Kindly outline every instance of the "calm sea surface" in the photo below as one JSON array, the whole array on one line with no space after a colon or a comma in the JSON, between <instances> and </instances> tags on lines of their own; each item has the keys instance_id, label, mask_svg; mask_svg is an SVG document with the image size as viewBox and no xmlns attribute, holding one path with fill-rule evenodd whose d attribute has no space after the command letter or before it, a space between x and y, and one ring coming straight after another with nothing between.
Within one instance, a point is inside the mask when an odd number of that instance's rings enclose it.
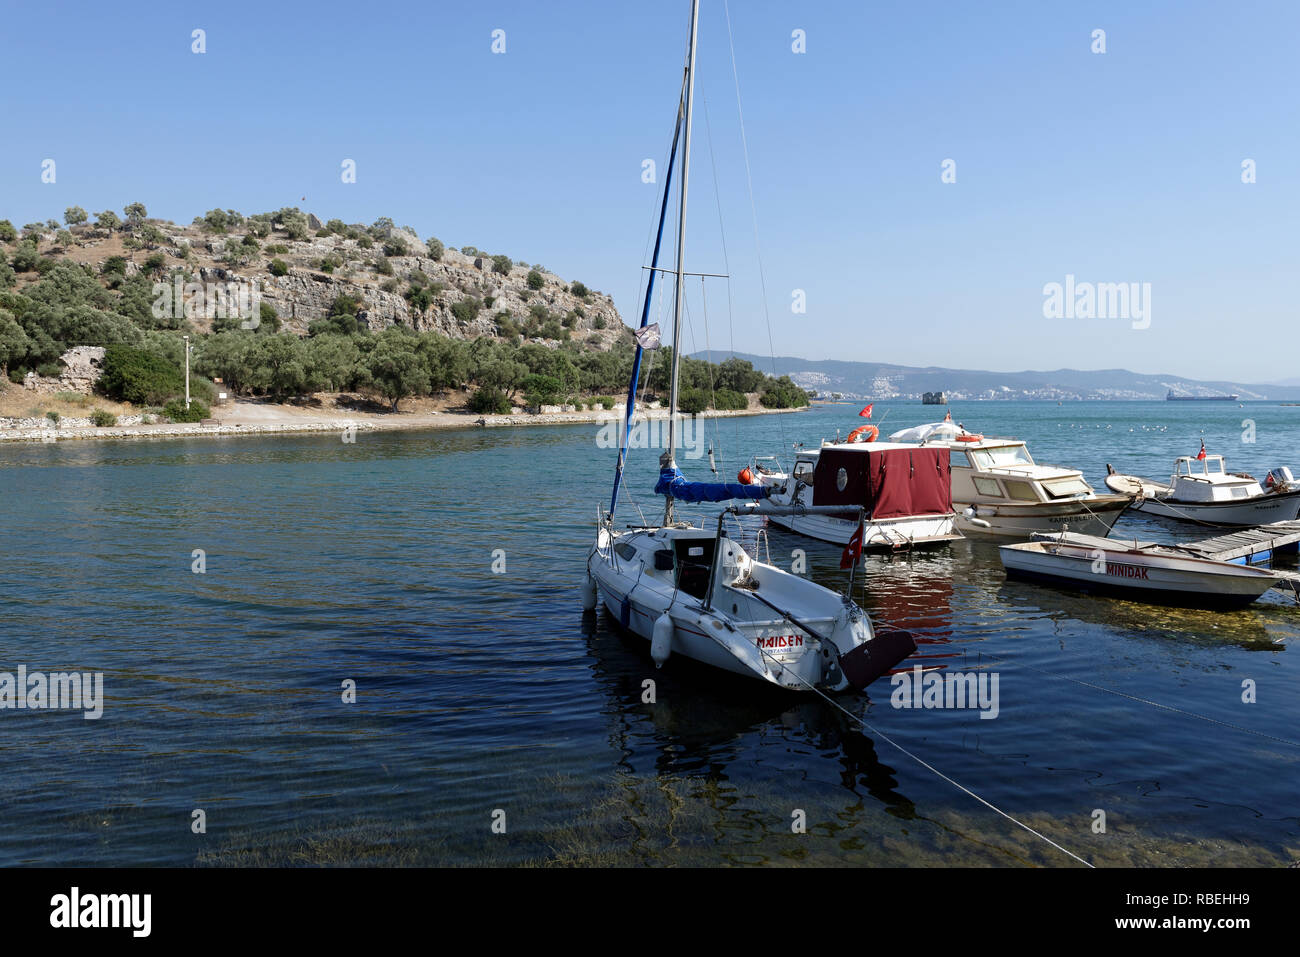
<instances>
[{"instance_id":1,"label":"calm sea surface","mask_svg":"<svg viewBox=\"0 0 1300 957\"><path fill-rule=\"evenodd\" d=\"M613 456L590 425L499 430L306 436L7 445L0 447L0 671L103 671L107 702L98 722L74 712L0 710L0 864L617 864L1078 865L921 765L898 746L1085 859L1100 865L1286 864L1300 856L1300 610L1276 597L1233 613L1171 610L1006 581L994 546L967 542L907 558L870 558L862 602L876 618L912 629L921 641L918 661L999 675L1000 712L892 709L887 681L840 701L853 718L817 699L784 696L674 660L656 673L643 642L620 633L604 613L583 618L579 589L598 504L607 502ZM1237 471L1299 465L1300 409L1259 403L958 404L953 416L975 431L1026 438L1037 460L1079 467L1100 488L1106 466L1159 478L1203 439ZM707 437L729 477L749 458L857 427L856 406L831 406L800 414L709 422ZM771 559L788 568L794 548L806 549L813 578L840 587L838 549L770 530ZM641 451L628 464L632 495L652 514L657 452ZM886 432L941 417L920 404L876 402ZM1163 539L1202 537L1199 530L1126 517L1116 533ZM688 475L707 478L706 460L685 460ZM644 679L656 680L656 702L643 702ZM192 572L194 549L205 552L206 573ZM1255 442L1243 442L1243 419L1254 420ZM342 701L346 681L356 681L356 703ZM206 815L206 834L191 828L197 808ZM801 810L808 832L792 831Z\"/></svg>"}]
</instances>

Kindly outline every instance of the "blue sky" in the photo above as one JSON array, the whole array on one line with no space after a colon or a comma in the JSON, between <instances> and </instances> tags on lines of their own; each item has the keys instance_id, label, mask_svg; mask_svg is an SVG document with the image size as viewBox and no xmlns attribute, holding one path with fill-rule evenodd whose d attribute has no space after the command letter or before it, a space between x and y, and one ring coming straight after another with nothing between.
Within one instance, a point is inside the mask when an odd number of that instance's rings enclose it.
<instances>
[{"instance_id":1,"label":"blue sky","mask_svg":"<svg viewBox=\"0 0 1300 957\"><path fill-rule=\"evenodd\" d=\"M774 346L780 354L992 369L1115 368L1263 382L1299 376L1293 289L1300 241L1300 95L1296 59L1300 4L1279 2L730 3ZM0 216L18 224L60 216L73 203L94 211L143 200L153 215L185 222L215 206L251 213L291 205L357 223L385 215L454 246L469 244L543 266L613 295L626 320L635 318L658 186L641 183L642 159L666 157L685 43L687 3L432 3L419 3L30 4L6 2L2 11L4 149L0 149ZM724 232L732 280L730 329L725 283L707 287L710 345L769 353L722 0L702 0L688 269L722 273ZM1045 319L1043 286L1072 274L1078 281L1151 283L1150 328L1121 319ZM692 342L705 343L699 291L691 298ZM342 160L357 161L357 183L340 182ZM191 53L192 30L206 30L207 53ZM41 162L57 161L57 183L41 183ZM1242 160L1257 163L1257 183L1241 183ZM791 312L792 290L806 291L807 313ZM1093 29L1106 30L1106 53L1091 53ZM805 30L807 53L791 52L792 30ZM943 160L956 161L956 183L940 182ZM506 53L492 54L492 30L505 30Z\"/></svg>"}]
</instances>

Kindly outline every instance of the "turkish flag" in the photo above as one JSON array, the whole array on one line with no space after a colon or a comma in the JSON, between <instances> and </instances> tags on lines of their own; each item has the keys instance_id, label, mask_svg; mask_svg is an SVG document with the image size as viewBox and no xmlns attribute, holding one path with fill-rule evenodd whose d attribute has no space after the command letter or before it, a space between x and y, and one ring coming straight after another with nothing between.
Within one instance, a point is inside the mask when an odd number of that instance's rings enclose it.
<instances>
[{"instance_id":1,"label":"turkish flag","mask_svg":"<svg viewBox=\"0 0 1300 957\"><path fill-rule=\"evenodd\" d=\"M1196 457L1199 460L1204 460L1207 456L1207 454L1203 440L1202 439L1200 451Z\"/></svg>"},{"instance_id":2,"label":"turkish flag","mask_svg":"<svg viewBox=\"0 0 1300 957\"><path fill-rule=\"evenodd\" d=\"M859 416L869 418L871 417L872 410L874 403L871 403L859 412Z\"/></svg>"},{"instance_id":3,"label":"turkish flag","mask_svg":"<svg viewBox=\"0 0 1300 957\"><path fill-rule=\"evenodd\" d=\"M862 543L864 527L861 521L842 553L840 565L840 569L847 569L855 565L862 553Z\"/></svg>"}]
</instances>

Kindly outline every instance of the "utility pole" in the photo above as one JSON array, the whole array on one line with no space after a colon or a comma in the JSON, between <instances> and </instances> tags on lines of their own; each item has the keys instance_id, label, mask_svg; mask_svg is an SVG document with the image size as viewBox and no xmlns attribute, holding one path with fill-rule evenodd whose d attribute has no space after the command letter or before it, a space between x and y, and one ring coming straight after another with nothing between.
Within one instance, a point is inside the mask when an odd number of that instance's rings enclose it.
<instances>
[{"instance_id":1,"label":"utility pole","mask_svg":"<svg viewBox=\"0 0 1300 957\"><path fill-rule=\"evenodd\" d=\"M185 344L185 404L187 411L191 406L190 390L190 379L189 375L190 365L190 340L188 335L183 336Z\"/></svg>"}]
</instances>

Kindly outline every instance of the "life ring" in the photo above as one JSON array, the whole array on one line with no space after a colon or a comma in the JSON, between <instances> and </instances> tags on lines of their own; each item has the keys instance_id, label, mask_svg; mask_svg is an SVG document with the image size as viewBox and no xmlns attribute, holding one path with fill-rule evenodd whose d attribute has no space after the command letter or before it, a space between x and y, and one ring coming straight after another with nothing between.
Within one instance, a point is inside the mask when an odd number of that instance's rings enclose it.
<instances>
[{"instance_id":1,"label":"life ring","mask_svg":"<svg viewBox=\"0 0 1300 957\"><path fill-rule=\"evenodd\" d=\"M981 434L976 434L964 433L955 437L955 441L964 442L975 442L982 441L985 437Z\"/></svg>"},{"instance_id":2,"label":"life ring","mask_svg":"<svg viewBox=\"0 0 1300 957\"><path fill-rule=\"evenodd\" d=\"M747 467L740 469L737 477L739 482L746 485L750 485L755 484L754 476L751 470Z\"/></svg>"},{"instance_id":3,"label":"life ring","mask_svg":"<svg viewBox=\"0 0 1300 957\"><path fill-rule=\"evenodd\" d=\"M879 435L879 429L874 425L868 424L856 429L849 434L846 441L849 443L854 443L859 441L870 442L875 440ZM867 437L863 439L858 438L864 433L868 433Z\"/></svg>"}]
</instances>

